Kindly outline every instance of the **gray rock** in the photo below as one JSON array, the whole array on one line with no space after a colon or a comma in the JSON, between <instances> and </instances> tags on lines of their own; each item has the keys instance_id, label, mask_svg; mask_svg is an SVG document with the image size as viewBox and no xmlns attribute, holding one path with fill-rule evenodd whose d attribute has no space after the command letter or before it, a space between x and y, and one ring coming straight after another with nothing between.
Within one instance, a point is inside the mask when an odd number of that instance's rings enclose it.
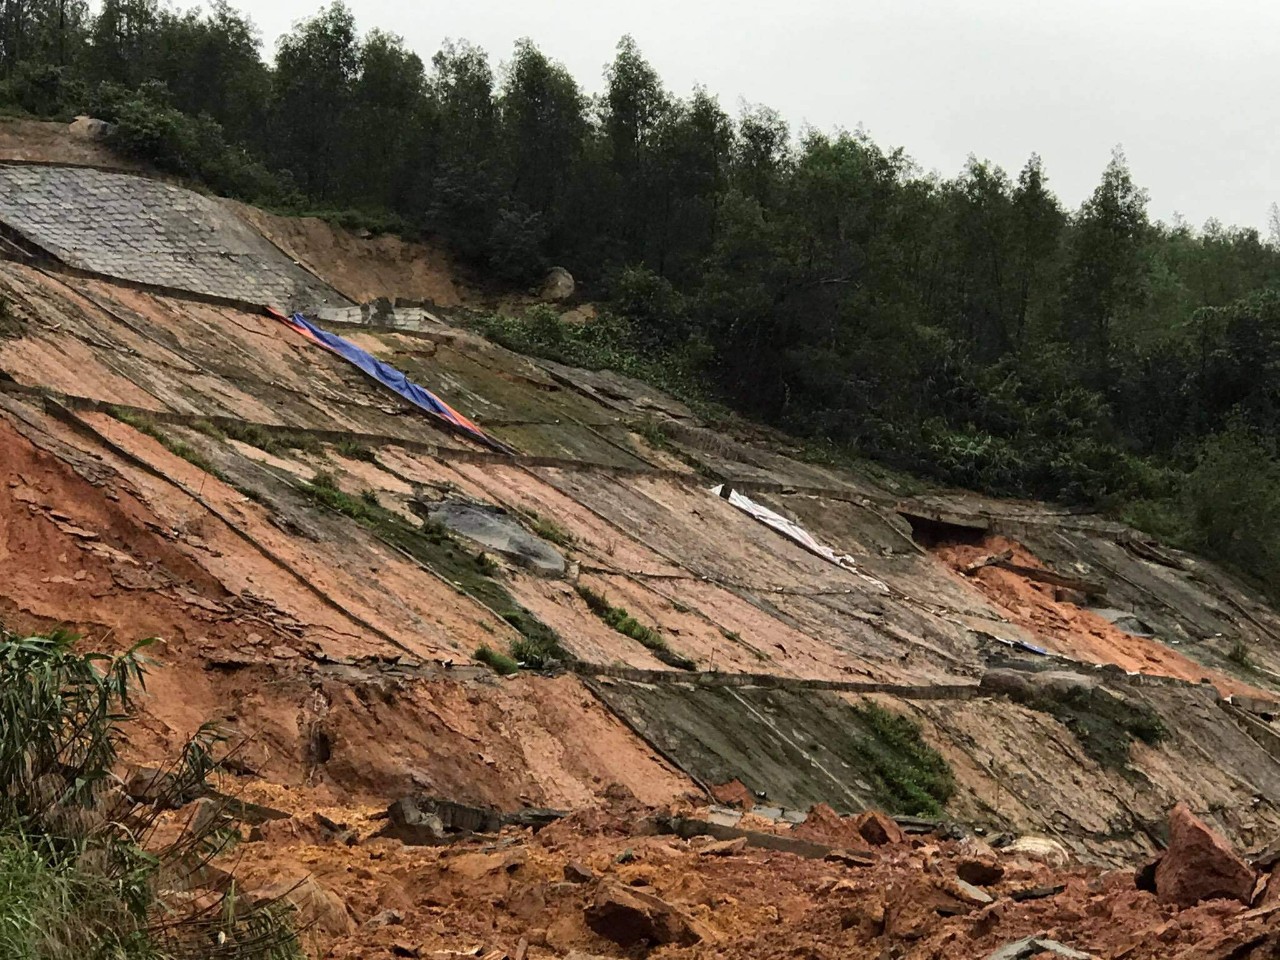
<instances>
[{"instance_id":1,"label":"gray rock","mask_svg":"<svg viewBox=\"0 0 1280 960\"><path fill-rule=\"evenodd\" d=\"M549 270L541 286L539 295L542 300L559 301L564 300L573 295L576 286L573 276L565 268L557 266Z\"/></svg>"},{"instance_id":2,"label":"gray rock","mask_svg":"<svg viewBox=\"0 0 1280 960\"><path fill-rule=\"evenodd\" d=\"M1043 953L1047 953L1070 960L1091 960L1093 955L1072 949L1057 941L1041 937L1028 937L1021 940L1006 944L988 956L987 960L1025 960Z\"/></svg>"},{"instance_id":3,"label":"gray rock","mask_svg":"<svg viewBox=\"0 0 1280 960\"><path fill-rule=\"evenodd\" d=\"M521 566L545 575L559 577L564 575L566 565L564 557L544 540L530 533L507 513L495 507L458 501L445 501L427 506L426 511L431 519L439 522L452 531Z\"/></svg>"}]
</instances>

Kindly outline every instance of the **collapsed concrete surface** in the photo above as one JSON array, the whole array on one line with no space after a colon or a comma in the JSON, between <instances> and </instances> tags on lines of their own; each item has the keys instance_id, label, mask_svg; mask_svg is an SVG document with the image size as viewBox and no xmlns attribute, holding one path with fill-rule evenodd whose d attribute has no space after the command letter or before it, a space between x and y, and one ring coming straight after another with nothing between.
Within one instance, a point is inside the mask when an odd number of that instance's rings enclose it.
<instances>
[{"instance_id":1,"label":"collapsed concrete surface","mask_svg":"<svg viewBox=\"0 0 1280 960\"><path fill-rule=\"evenodd\" d=\"M69 242L44 227L91 198L84 172L0 165L0 177L40 183L0 213L0 226L21 240L0 272L0 618L17 630L69 625L108 647L161 637L132 759L159 763L197 726L212 719L247 741L240 758L264 804L345 822L358 840L386 825L363 820L405 796L426 796L499 812L591 810L634 797L636 811L732 799L761 825L802 817L813 805L924 816L996 837L1039 836L1075 862L1129 867L1152 861L1168 841L1165 812L1180 800L1243 850L1280 836L1280 619L1255 596L1217 569L1099 518L957 494L906 499L884 479L793 460L767 432L731 437L707 430L687 407L642 383L517 356L416 305L405 324L340 318L337 289L393 299L416 268L378 262L380 247L347 234L335 248L354 252L333 288L290 262L333 263L333 234L254 216L290 241L287 257L224 204L212 236L236 238L236 302L214 302L208 274L168 275L193 233L150 208L176 188L124 175L129 218L155 225L155 243L116 261L115 238L85 229ZM597 874L637 844L665 864L695 863L711 905L731 911L733 931L663 949L764 956L795 949L798 941L770 940L764 894L726 907L728 891L779 870L788 918L805 918L816 950L873 945L822 939L838 918L816 892L833 868L769 860L724 863L613 827L601 834L586 814L538 834L587 845ZM439 395L516 454L502 455L444 427L260 310L286 295L323 309L353 342ZM312 870L418 871L409 900L351 904L351 917L418 910L448 853L405 853L385 838L373 863L363 848L268 823L250 865L262 878L287 860ZM1101 949L1045 913L996 934L913 943L911 956L984 956L1023 937ZM711 492L722 481L848 561L834 563ZM529 937L529 957L605 947L580 917L571 937ZM336 956L383 956L385 934L356 928ZM418 812L423 835L456 840L435 811ZM1094 904L1113 881L1092 873L1077 903ZM550 861L537 867L542 904L558 897ZM649 900L623 911L660 928ZM488 895L508 904L510 870ZM1096 913L1114 931L1126 917Z\"/></svg>"}]
</instances>

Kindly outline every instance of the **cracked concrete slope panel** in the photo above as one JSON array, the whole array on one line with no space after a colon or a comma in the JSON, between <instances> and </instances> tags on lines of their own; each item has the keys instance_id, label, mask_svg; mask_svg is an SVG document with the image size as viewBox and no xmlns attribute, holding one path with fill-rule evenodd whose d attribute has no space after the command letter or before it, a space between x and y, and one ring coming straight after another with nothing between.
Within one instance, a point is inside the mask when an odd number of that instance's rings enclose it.
<instances>
[{"instance_id":1,"label":"cracked concrete slope panel","mask_svg":"<svg viewBox=\"0 0 1280 960\"><path fill-rule=\"evenodd\" d=\"M217 201L173 185L131 175L79 168L0 165L0 222L70 266L119 279L291 309L347 302L340 294L290 260L259 233Z\"/></svg>"}]
</instances>

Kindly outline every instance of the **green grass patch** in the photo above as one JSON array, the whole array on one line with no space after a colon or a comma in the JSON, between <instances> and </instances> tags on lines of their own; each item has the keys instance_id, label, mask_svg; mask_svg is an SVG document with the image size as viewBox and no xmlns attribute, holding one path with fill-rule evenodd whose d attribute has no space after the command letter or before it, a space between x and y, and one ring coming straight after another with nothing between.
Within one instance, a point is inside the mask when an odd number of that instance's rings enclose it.
<instances>
[{"instance_id":1,"label":"green grass patch","mask_svg":"<svg viewBox=\"0 0 1280 960\"><path fill-rule=\"evenodd\" d=\"M913 718L888 710L868 700L852 707L864 728L864 736L852 738L852 742L864 765L859 771L871 782L877 800L892 813L933 817L939 817L955 789L954 775L944 757L924 741L919 724Z\"/></svg>"},{"instance_id":2,"label":"green grass patch","mask_svg":"<svg viewBox=\"0 0 1280 960\"><path fill-rule=\"evenodd\" d=\"M340 455L351 459L374 463L378 463L376 452L370 447L358 442L350 440L345 440L338 443L335 448Z\"/></svg>"},{"instance_id":3,"label":"green grass patch","mask_svg":"<svg viewBox=\"0 0 1280 960\"><path fill-rule=\"evenodd\" d=\"M226 480L225 475L202 453L185 441L172 439L151 419L142 414L119 407L107 407L107 413L115 419L158 441L170 452L194 465L203 471L219 479Z\"/></svg>"},{"instance_id":4,"label":"green grass patch","mask_svg":"<svg viewBox=\"0 0 1280 960\"><path fill-rule=\"evenodd\" d=\"M312 435L304 433L275 431L258 424L250 423L233 423L221 428L227 437L247 444L274 455L280 455L294 450L317 455L323 453L323 444Z\"/></svg>"},{"instance_id":5,"label":"green grass patch","mask_svg":"<svg viewBox=\"0 0 1280 960\"><path fill-rule=\"evenodd\" d=\"M214 439L221 440L226 438L226 434L217 425L206 419L197 419L189 424L192 429Z\"/></svg>"},{"instance_id":6,"label":"green grass patch","mask_svg":"<svg viewBox=\"0 0 1280 960\"><path fill-rule=\"evenodd\" d=\"M530 525L533 532L541 538L565 548L571 548L575 542L574 536L554 521L548 518L541 517L535 513L529 513Z\"/></svg>"},{"instance_id":7,"label":"green grass patch","mask_svg":"<svg viewBox=\"0 0 1280 960\"><path fill-rule=\"evenodd\" d=\"M500 675L506 676L517 673L520 669L517 661L510 656L497 651L486 645L481 645L473 655L473 659L488 666Z\"/></svg>"},{"instance_id":8,"label":"green grass patch","mask_svg":"<svg viewBox=\"0 0 1280 960\"><path fill-rule=\"evenodd\" d=\"M656 629L640 623L623 608L613 606L604 595L586 586L580 584L575 588L592 613L617 632L638 642L652 652L659 660L678 669L695 670L697 665L689 658L672 651L666 641Z\"/></svg>"},{"instance_id":9,"label":"green grass patch","mask_svg":"<svg viewBox=\"0 0 1280 960\"><path fill-rule=\"evenodd\" d=\"M1248 645L1242 638L1237 637L1232 642L1226 655L1228 660L1244 670L1253 670L1254 666Z\"/></svg>"}]
</instances>

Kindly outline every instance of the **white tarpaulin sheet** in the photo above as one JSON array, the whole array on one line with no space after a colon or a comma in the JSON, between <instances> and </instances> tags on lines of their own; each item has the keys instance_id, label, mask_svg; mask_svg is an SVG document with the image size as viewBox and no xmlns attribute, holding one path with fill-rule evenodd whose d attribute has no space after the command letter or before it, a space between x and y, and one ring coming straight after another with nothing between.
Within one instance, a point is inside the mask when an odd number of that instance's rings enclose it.
<instances>
[{"instance_id":1,"label":"white tarpaulin sheet","mask_svg":"<svg viewBox=\"0 0 1280 960\"><path fill-rule=\"evenodd\" d=\"M838 554L830 547L820 542L798 524L736 491L730 490L728 498L723 497L723 485L718 485L709 491L717 496L727 500L732 505L831 563L854 573L883 590L888 591L888 587L881 581L862 572L852 556Z\"/></svg>"}]
</instances>

